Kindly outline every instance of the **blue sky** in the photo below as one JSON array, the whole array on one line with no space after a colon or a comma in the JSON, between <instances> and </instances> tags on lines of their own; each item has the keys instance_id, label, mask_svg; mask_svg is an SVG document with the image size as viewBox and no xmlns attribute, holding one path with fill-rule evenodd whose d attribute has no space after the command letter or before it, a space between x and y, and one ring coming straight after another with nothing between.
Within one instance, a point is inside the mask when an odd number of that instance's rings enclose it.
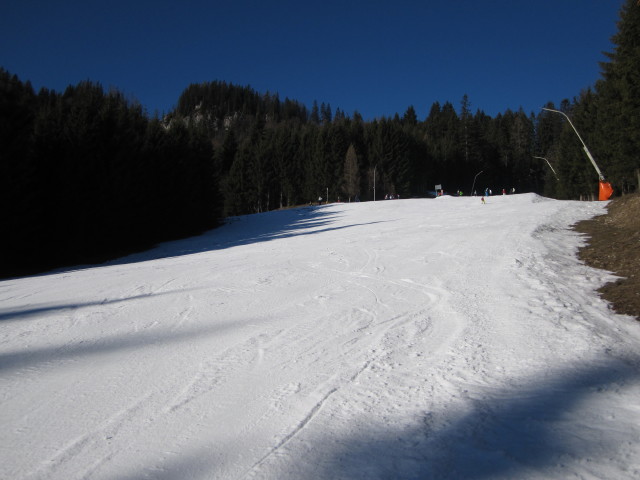
<instances>
[{"instance_id":1,"label":"blue sky","mask_svg":"<svg viewBox=\"0 0 640 480\"><path fill-rule=\"evenodd\" d=\"M285 1L228 0L224 1L92 1L0 0L0 66L37 88L44 87L60 91L85 79L100 82L105 88L114 87L140 102L150 114L170 111L188 84L221 80L294 99L310 107L315 99L351 114L357 109L366 119L403 113L412 104L421 120L425 118L434 102L452 102L458 111L463 94L468 94L473 112L480 109L492 117L508 109L538 112L546 102L572 98L599 78L603 51L612 51L611 36L615 34L619 9L625 0L425 0L363 1L359 0Z\"/></svg>"}]
</instances>

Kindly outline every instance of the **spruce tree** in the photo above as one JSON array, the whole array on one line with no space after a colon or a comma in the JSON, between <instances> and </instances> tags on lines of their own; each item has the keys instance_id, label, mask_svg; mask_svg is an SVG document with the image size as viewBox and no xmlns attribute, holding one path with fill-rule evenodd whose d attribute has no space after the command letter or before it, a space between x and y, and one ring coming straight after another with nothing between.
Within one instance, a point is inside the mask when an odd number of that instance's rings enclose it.
<instances>
[{"instance_id":1,"label":"spruce tree","mask_svg":"<svg viewBox=\"0 0 640 480\"><path fill-rule=\"evenodd\" d=\"M344 171L344 191L348 197L348 201L351 202L351 199L359 194L360 176L358 164L358 159L354 145L351 143L345 156Z\"/></svg>"},{"instance_id":2,"label":"spruce tree","mask_svg":"<svg viewBox=\"0 0 640 480\"><path fill-rule=\"evenodd\" d=\"M321 121L320 116L318 105L316 100L314 100L310 116L310 120L313 124L318 125L319 125Z\"/></svg>"},{"instance_id":3,"label":"spruce tree","mask_svg":"<svg viewBox=\"0 0 640 480\"><path fill-rule=\"evenodd\" d=\"M617 33L611 38L614 45L614 51L607 54L609 61L601 64L603 78L596 86L599 97L599 106L601 137L605 153L604 164L612 183L624 192L638 189L640 182L640 117L640 6L636 0L627 0L621 9Z\"/></svg>"},{"instance_id":4,"label":"spruce tree","mask_svg":"<svg viewBox=\"0 0 640 480\"><path fill-rule=\"evenodd\" d=\"M464 94L461 103L460 119L461 129L461 136L464 153L464 161L468 166L470 158L470 134L472 114L471 115L470 104L467 94Z\"/></svg>"},{"instance_id":5,"label":"spruce tree","mask_svg":"<svg viewBox=\"0 0 640 480\"><path fill-rule=\"evenodd\" d=\"M402 121L404 125L413 126L411 127L416 126L418 121L416 111L415 113L415 108L411 105L410 105L405 112L403 116Z\"/></svg>"}]
</instances>

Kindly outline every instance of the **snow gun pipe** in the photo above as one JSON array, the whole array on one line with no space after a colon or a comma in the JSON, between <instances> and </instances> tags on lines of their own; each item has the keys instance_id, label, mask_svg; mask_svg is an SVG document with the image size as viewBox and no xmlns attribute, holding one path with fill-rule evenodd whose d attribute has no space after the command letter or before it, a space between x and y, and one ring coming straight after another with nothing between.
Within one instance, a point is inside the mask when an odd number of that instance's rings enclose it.
<instances>
[{"instance_id":1,"label":"snow gun pipe","mask_svg":"<svg viewBox=\"0 0 640 480\"><path fill-rule=\"evenodd\" d=\"M559 178L556 172L550 163L546 158L542 157L535 156L532 158L540 159L546 161L546 162L550 168L557 180L559 181Z\"/></svg>"},{"instance_id":2,"label":"snow gun pipe","mask_svg":"<svg viewBox=\"0 0 640 480\"><path fill-rule=\"evenodd\" d=\"M471 190L470 195L474 195L474 193L475 183L478 176L482 173L483 173L483 170L482 170L475 175Z\"/></svg>"},{"instance_id":3,"label":"snow gun pipe","mask_svg":"<svg viewBox=\"0 0 640 480\"><path fill-rule=\"evenodd\" d=\"M583 146L585 152L591 162L597 173L600 181L605 181L605 178L595 161L582 138L568 116L563 112L556 110L543 107L542 109L550 112L554 112L563 115L567 120L574 131L578 137Z\"/></svg>"}]
</instances>

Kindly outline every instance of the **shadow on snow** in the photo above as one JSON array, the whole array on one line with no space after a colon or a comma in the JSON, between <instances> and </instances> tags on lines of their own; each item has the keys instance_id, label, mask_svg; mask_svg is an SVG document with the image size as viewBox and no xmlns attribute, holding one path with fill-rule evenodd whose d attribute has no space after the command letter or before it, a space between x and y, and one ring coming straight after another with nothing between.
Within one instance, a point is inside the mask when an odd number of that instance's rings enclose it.
<instances>
[{"instance_id":1,"label":"shadow on snow","mask_svg":"<svg viewBox=\"0 0 640 480\"><path fill-rule=\"evenodd\" d=\"M224 225L194 237L161 243L157 246L147 251L133 254L100 264L65 267L33 276L43 276L99 267L127 264L159 259L176 257L224 249L274 240L315 234L366 225L368 223L331 226L340 216L338 212L332 211L326 206L308 206L228 218Z\"/></svg>"},{"instance_id":2,"label":"shadow on snow","mask_svg":"<svg viewBox=\"0 0 640 480\"><path fill-rule=\"evenodd\" d=\"M59 312L64 312L77 310L83 308L124 303L133 300L147 299L153 297L175 293L182 293L187 290L182 290L177 292L173 292L169 291L165 292L143 294L124 298L112 299L105 299L98 301L94 301L78 303L60 304L50 304L46 303L22 306L14 308L0 310L0 322L5 321L11 321L38 317L44 314Z\"/></svg>"},{"instance_id":3,"label":"shadow on snow","mask_svg":"<svg viewBox=\"0 0 640 480\"><path fill-rule=\"evenodd\" d=\"M255 318L240 320L234 318L229 320L212 322L196 328L183 328L175 330L158 330L150 328L145 330L133 332L129 331L116 335L106 335L86 341L80 341L74 344L33 346L0 352L0 373L8 371L49 364L56 365L65 360L81 360L87 357L108 353L132 350L148 347L157 347L225 333L260 321ZM5 311L0 315L5 319L14 319L22 317L36 316L48 312L60 310L77 309L110 303L124 302L139 298L171 294L181 294L185 291L165 292L157 294L146 295L105 302L90 302L83 304L48 306L43 306L17 311Z\"/></svg>"},{"instance_id":4,"label":"shadow on snow","mask_svg":"<svg viewBox=\"0 0 640 480\"><path fill-rule=\"evenodd\" d=\"M225 225L207 232L202 235L163 244L149 251L117 260L113 263L125 263L187 255L247 245L281 239L317 234L365 225L371 223L358 223L336 226L331 226L341 215L325 206L310 206L228 218Z\"/></svg>"},{"instance_id":5,"label":"shadow on snow","mask_svg":"<svg viewBox=\"0 0 640 480\"><path fill-rule=\"evenodd\" d=\"M610 472L609 467L600 465L601 460L610 460L606 455L630 445L617 445L619 425L623 418L613 419L618 412L612 411L606 430L601 428L603 418L596 419L597 428L592 425L588 413L582 419L576 412L582 402L599 400L598 396L610 399L613 392L625 384L638 383L638 359L632 362L614 361L587 367L543 374L527 380L525 385L493 391L488 397L471 401L471 406L462 413L446 412L425 412L420 424L405 430L377 429L339 440L337 448L329 448L298 472L301 479L308 475L324 478L472 479L505 478L550 478L589 477L600 478ZM336 444L327 439L326 444ZM620 458L628 457L620 452Z\"/></svg>"},{"instance_id":6,"label":"shadow on snow","mask_svg":"<svg viewBox=\"0 0 640 480\"><path fill-rule=\"evenodd\" d=\"M493 390L491 395L475 402L462 413L453 411L427 412L410 427L401 428L384 425L381 418L385 412L368 412L370 427L356 434L328 435L322 431L332 425L319 426L309 438L299 439L295 436L277 451L266 445L264 453L252 452L256 456L265 455L245 472L237 472L236 477L295 479L299 478L330 479L422 479L550 478L588 477L598 478L611 472L612 467L600 461L610 461L607 455L613 451L628 462L629 471L619 462L613 468L620 468L614 475L622 473L634 479L634 462L628 452L635 439L630 438L622 446L618 436L619 422L626 422L624 418L612 419L605 429L593 428L587 415L582 420L577 412L583 402L599 401L598 395L610 400L618 388L638 382L638 359L622 360L611 359L591 365L544 374L525 380L521 386ZM156 480L208 478L223 475L216 463L218 450L224 450L224 446L209 445L179 456L172 461L151 465L118 477L119 480L130 480L152 476ZM238 457L245 457L249 452L238 452ZM598 418L597 424L602 425L602 418Z\"/></svg>"}]
</instances>

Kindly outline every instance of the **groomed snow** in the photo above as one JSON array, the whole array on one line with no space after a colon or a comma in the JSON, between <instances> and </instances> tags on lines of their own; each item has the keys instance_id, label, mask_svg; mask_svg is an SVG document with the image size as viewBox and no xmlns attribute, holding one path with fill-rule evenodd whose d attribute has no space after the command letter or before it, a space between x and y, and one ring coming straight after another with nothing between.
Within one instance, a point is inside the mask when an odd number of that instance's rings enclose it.
<instances>
[{"instance_id":1,"label":"groomed snow","mask_svg":"<svg viewBox=\"0 0 640 480\"><path fill-rule=\"evenodd\" d=\"M0 479L141 479L490 479L631 479L640 477L640 323L614 313L594 291L613 275L584 266L575 255L584 239L569 228L573 223L605 212L605 204L558 201L527 194L491 197L484 206L477 197L383 201L310 207L234 218L222 228L110 264L0 282Z\"/></svg>"}]
</instances>

